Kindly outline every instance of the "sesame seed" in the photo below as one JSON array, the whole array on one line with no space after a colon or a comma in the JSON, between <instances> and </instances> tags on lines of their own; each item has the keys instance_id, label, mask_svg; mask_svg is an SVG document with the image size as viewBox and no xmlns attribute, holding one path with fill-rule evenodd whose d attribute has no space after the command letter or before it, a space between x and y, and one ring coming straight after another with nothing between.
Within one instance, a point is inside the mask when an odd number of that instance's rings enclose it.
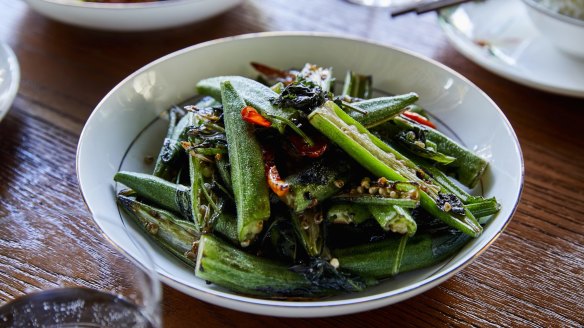
<instances>
[{"instance_id":1,"label":"sesame seed","mask_svg":"<svg viewBox=\"0 0 584 328\"><path fill-rule=\"evenodd\" d=\"M332 258L329 263L335 268L335 269L339 267L340 263L338 259L336 258Z\"/></svg>"},{"instance_id":2,"label":"sesame seed","mask_svg":"<svg viewBox=\"0 0 584 328\"><path fill-rule=\"evenodd\" d=\"M451 204L449 202L445 202L443 206L443 208L445 212L449 212L452 208Z\"/></svg>"}]
</instances>

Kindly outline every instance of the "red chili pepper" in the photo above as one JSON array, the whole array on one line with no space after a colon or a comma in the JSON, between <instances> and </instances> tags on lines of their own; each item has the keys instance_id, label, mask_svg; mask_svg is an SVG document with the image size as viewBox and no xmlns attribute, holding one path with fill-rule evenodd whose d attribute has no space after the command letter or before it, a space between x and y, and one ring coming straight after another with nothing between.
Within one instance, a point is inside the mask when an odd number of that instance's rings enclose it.
<instances>
[{"instance_id":1,"label":"red chili pepper","mask_svg":"<svg viewBox=\"0 0 584 328\"><path fill-rule=\"evenodd\" d=\"M274 161L275 157L273 151L269 148L262 148L262 152L264 161L264 167L267 181L268 185L273 192L280 197L282 197L286 195L290 188L289 184L282 180L280 176Z\"/></svg>"},{"instance_id":2,"label":"red chili pepper","mask_svg":"<svg viewBox=\"0 0 584 328\"><path fill-rule=\"evenodd\" d=\"M407 110L403 112L404 116L415 121L420 124L425 125L434 129L436 129L436 125L430 121L425 117L417 113Z\"/></svg>"},{"instance_id":3,"label":"red chili pepper","mask_svg":"<svg viewBox=\"0 0 584 328\"><path fill-rule=\"evenodd\" d=\"M321 156L326 150L329 144L322 138L313 138L315 142L313 146L311 146L305 142L303 138L298 135L290 135L289 138L294 148L301 156L305 156L311 158L317 158Z\"/></svg>"},{"instance_id":4,"label":"red chili pepper","mask_svg":"<svg viewBox=\"0 0 584 328\"><path fill-rule=\"evenodd\" d=\"M280 197L286 195L290 188L289 184L282 180L277 169L275 165L273 165L268 167L267 174L267 180L268 184L272 191Z\"/></svg>"},{"instance_id":5,"label":"red chili pepper","mask_svg":"<svg viewBox=\"0 0 584 328\"><path fill-rule=\"evenodd\" d=\"M242 109L241 114L242 117L244 121L261 126L265 127L269 127L271 126L271 122L267 120L267 119L260 115L256 109L250 106L247 106Z\"/></svg>"}]
</instances>

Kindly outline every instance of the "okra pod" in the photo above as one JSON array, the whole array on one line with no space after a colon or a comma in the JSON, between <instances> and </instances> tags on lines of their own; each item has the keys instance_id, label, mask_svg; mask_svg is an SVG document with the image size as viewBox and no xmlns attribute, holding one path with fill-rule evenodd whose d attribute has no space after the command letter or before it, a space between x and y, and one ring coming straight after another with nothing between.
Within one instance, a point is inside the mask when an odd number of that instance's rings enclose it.
<instances>
[{"instance_id":1,"label":"okra pod","mask_svg":"<svg viewBox=\"0 0 584 328\"><path fill-rule=\"evenodd\" d=\"M175 212L182 215L183 220L192 220L191 188L178 184L174 184L160 178L151 175L139 173L120 171L114 177L115 181L122 183L137 193L141 197L161 207ZM218 214L212 223L212 229L232 241L237 241L236 224L236 220L234 216L222 210ZM201 231L201 227L190 222L186 222L198 231ZM223 203L220 199L217 203Z\"/></svg>"},{"instance_id":2,"label":"okra pod","mask_svg":"<svg viewBox=\"0 0 584 328\"><path fill-rule=\"evenodd\" d=\"M370 195L340 195L334 197L333 200L335 201L350 202L358 204L368 205L387 206L399 206L403 208L414 208L419 205L419 201L415 199L405 198L394 198L378 196Z\"/></svg>"},{"instance_id":3,"label":"okra pod","mask_svg":"<svg viewBox=\"0 0 584 328\"><path fill-rule=\"evenodd\" d=\"M196 227L191 223L180 219L170 212L153 207L137 201L129 197L118 195L117 199L123 210L138 224L144 229L147 234L151 237L163 248L170 252L189 266L194 267L197 251L196 249L199 238Z\"/></svg>"},{"instance_id":4,"label":"okra pod","mask_svg":"<svg viewBox=\"0 0 584 328\"><path fill-rule=\"evenodd\" d=\"M448 165L457 159L453 157L436 151L437 147L435 143L425 139L420 131L414 130L402 131L397 134L394 139L398 144L411 153L432 162L443 165Z\"/></svg>"},{"instance_id":5,"label":"okra pod","mask_svg":"<svg viewBox=\"0 0 584 328\"><path fill-rule=\"evenodd\" d=\"M169 111L170 119L169 127L166 138L165 138L156 163L153 174L166 180L171 181L174 179L178 171L177 167L182 155L184 154L181 142L187 140L187 134L189 130L189 123L192 119L193 112L189 111L178 120L178 113L184 111L180 108L175 106ZM189 104L194 102L196 108L206 108L221 105L210 97L204 97L201 99L188 101L182 104Z\"/></svg>"},{"instance_id":6,"label":"okra pod","mask_svg":"<svg viewBox=\"0 0 584 328\"><path fill-rule=\"evenodd\" d=\"M291 216L294 229L301 243L309 256L313 257L318 256L321 254L324 244L324 230L322 225L323 219L320 208L315 208L313 209L308 209L301 213L296 213L292 212Z\"/></svg>"},{"instance_id":7,"label":"okra pod","mask_svg":"<svg viewBox=\"0 0 584 328\"><path fill-rule=\"evenodd\" d=\"M410 238L404 237L391 237L385 240L353 247L333 250L332 254L339 260L339 268L360 275L379 279L391 277L397 274L427 267L440 263L454 254L468 242L470 236L460 233L453 233L449 231L435 234L419 233Z\"/></svg>"},{"instance_id":8,"label":"okra pod","mask_svg":"<svg viewBox=\"0 0 584 328\"><path fill-rule=\"evenodd\" d=\"M482 224L486 223L491 215L496 214L500 209L500 205L495 198L490 198L482 201L473 203L471 204L465 205L465 208L471 212L476 218L480 218Z\"/></svg>"},{"instance_id":9,"label":"okra pod","mask_svg":"<svg viewBox=\"0 0 584 328\"><path fill-rule=\"evenodd\" d=\"M442 189L430 181L420 178L426 175L423 171L407 158L373 135L360 124L345 113L332 101L328 101L309 115L309 121L312 125L337 144L364 167L376 175L395 181L407 181L416 182L420 187L420 203L423 208L449 225L471 236L476 237L482 232L482 228L470 212L466 211L464 215L455 214L438 207L436 202Z\"/></svg>"},{"instance_id":10,"label":"okra pod","mask_svg":"<svg viewBox=\"0 0 584 328\"><path fill-rule=\"evenodd\" d=\"M359 224L371 218L371 214L367 208L367 206L353 203L335 203L328 209L327 214L327 222L338 224Z\"/></svg>"},{"instance_id":11,"label":"okra pod","mask_svg":"<svg viewBox=\"0 0 584 328\"><path fill-rule=\"evenodd\" d=\"M239 93L245 104L251 106L260 112L260 114L271 122L271 127L275 128L283 133L287 124L297 117L298 114L296 110L285 108L280 108L271 103L271 99L278 98L279 94L275 92L268 87L260 83L250 79L238 76L222 76L205 79L201 81L197 84L197 93L202 94L209 95L225 104L225 99L222 98L221 84L225 81L230 81L234 89ZM239 116L243 107L238 109Z\"/></svg>"},{"instance_id":12,"label":"okra pod","mask_svg":"<svg viewBox=\"0 0 584 328\"><path fill-rule=\"evenodd\" d=\"M408 211L401 206L397 205L386 206L382 205L370 205L367 207L373 217L385 231L390 231L411 237L416 233L417 228L417 224Z\"/></svg>"},{"instance_id":13,"label":"okra pod","mask_svg":"<svg viewBox=\"0 0 584 328\"><path fill-rule=\"evenodd\" d=\"M175 184L153 175L134 172L120 171L114 175L114 180L125 185L136 192L140 196L165 209L179 213L187 219L192 217L191 215L190 188L179 184Z\"/></svg>"},{"instance_id":14,"label":"okra pod","mask_svg":"<svg viewBox=\"0 0 584 328\"><path fill-rule=\"evenodd\" d=\"M425 134L425 138L436 144L436 151L456 158L456 160L449 164L440 168L453 175L460 182L467 187L472 188L477 184L488 165L487 161L457 143L437 130L424 126L402 116L397 116L391 120L391 122L383 126L383 129L378 130L382 136L387 133L390 136L396 135L400 131L417 129L421 131Z\"/></svg>"},{"instance_id":15,"label":"okra pod","mask_svg":"<svg viewBox=\"0 0 584 328\"><path fill-rule=\"evenodd\" d=\"M363 112L351 111L348 114L365 127L370 128L386 122L400 113L408 106L416 102L419 98L417 94L413 92L404 94L386 97L382 97L351 103L351 105L361 110Z\"/></svg>"},{"instance_id":16,"label":"okra pod","mask_svg":"<svg viewBox=\"0 0 584 328\"><path fill-rule=\"evenodd\" d=\"M349 70L346 74L344 83L342 91L342 96L347 96L355 98L368 99L372 96L372 75L363 75L355 73Z\"/></svg>"},{"instance_id":17,"label":"okra pod","mask_svg":"<svg viewBox=\"0 0 584 328\"><path fill-rule=\"evenodd\" d=\"M305 209L313 207L337 193L348 182L351 168L349 164L345 160L333 159L328 156L312 163L309 167L305 168L298 172L287 177L285 181L290 187L288 192L279 198L296 212L304 211Z\"/></svg>"},{"instance_id":18,"label":"okra pod","mask_svg":"<svg viewBox=\"0 0 584 328\"><path fill-rule=\"evenodd\" d=\"M242 246L247 246L257 235L262 230L263 222L270 217L269 193L264 173L264 165L260 146L253 131L253 127L241 119L240 111L247 105L229 80L221 84L221 96L224 108L224 118L227 140L229 145L228 150L231 167L231 177L237 212L238 237Z\"/></svg>"},{"instance_id":19,"label":"okra pod","mask_svg":"<svg viewBox=\"0 0 584 328\"><path fill-rule=\"evenodd\" d=\"M181 109L176 107L173 107L168 111L169 123L166 136L156 161L153 174L167 180L171 180L176 173L172 165L168 165L173 161L173 154L180 150L180 146L173 138L173 133L179 120L178 116Z\"/></svg>"},{"instance_id":20,"label":"okra pod","mask_svg":"<svg viewBox=\"0 0 584 328\"><path fill-rule=\"evenodd\" d=\"M324 294L334 294L340 292L315 285L301 274L291 271L286 265L246 253L223 242L218 238L211 235L203 235L200 240L198 250L197 262L194 275L202 279L244 294L272 298L276 298L289 296L308 297L320 296Z\"/></svg>"}]
</instances>

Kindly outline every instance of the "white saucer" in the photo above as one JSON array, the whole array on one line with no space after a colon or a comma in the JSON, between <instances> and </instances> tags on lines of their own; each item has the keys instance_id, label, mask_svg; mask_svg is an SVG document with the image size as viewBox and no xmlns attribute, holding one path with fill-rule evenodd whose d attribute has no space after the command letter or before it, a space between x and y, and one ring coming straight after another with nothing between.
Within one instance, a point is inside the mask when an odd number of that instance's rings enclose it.
<instances>
[{"instance_id":1,"label":"white saucer","mask_svg":"<svg viewBox=\"0 0 584 328\"><path fill-rule=\"evenodd\" d=\"M559 51L536 30L529 18L523 3L519 0L491 0L482 2L472 2L448 9L442 10L439 15L439 22L446 35L455 48L465 56L490 71L521 84L542 90L563 95L579 97L584 97L584 61L569 56Z\"/></svg>"},{"instance_id":2,"label":"white saucer","mask_svg":"<svg viewBox=\"0 0 584 328\"><path fill-rule=\"evenodd\" d=\"M0 43L0 122L10 108L17 93L20 79L20 72L18 62L16 56L9 46L3 43Z\"/></svg>"}]
</instances>

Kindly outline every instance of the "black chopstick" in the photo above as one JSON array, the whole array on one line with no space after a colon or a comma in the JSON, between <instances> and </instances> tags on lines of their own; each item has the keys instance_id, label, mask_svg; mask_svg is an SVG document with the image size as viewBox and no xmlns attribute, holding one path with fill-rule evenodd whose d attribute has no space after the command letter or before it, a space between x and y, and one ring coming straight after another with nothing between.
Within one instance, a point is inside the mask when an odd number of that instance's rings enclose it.
<instances>
[{"instance_id":1,"label":"black chopstick","mask_svg":"<svg viewBox=\"0 0 584 328\"><path fill-rule=\"evenodd\" d=\"M474 0L435 0L429 1L417 2L403 6L391 11L391 17L395 17L401 15L411 12L415 12L418 14L422 14L427 12L434 11L444 8L468 2Z\"/></svg>"}]
</instances>

